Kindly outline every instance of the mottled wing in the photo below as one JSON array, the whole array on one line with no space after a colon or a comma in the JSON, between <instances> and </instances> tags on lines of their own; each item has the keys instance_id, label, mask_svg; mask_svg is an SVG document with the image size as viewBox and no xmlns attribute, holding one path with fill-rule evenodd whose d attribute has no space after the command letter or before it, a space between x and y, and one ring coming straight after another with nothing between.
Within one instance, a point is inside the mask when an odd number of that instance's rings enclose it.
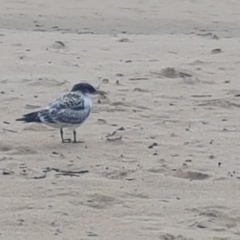
<instances>
[{"instance_id":1,"label":"mottled wing","mask_svg":"<svg viewBox=\"0 0 240 240\"><path fill-rule=\"evenodd\" d=\"M51 112L52 119L56 122L60 123L73 124L79 124L83 123L88 116L89 116L90 110L88 109L78 111L70 109L63 109L61 110L56 112L55 113L53 109Z\"/></svg>"},{"instance_id":2,"label":"mottled wing","mask_svg":"<svg viewBox=\"0 0 240 240\"><path fill-rule=\"evenodd\" d=\"M53 119L51 114L49 110L50 109L46 109L39 111L38 116L41 122L44 123L50 124L51 123L56 123Z\"/></svg>"},{"instance_id":3,"label":"mottled wing","mask_svg":"<svg viewBox=\"0 0 240 240\"><path fill-rule=\"evenodd\" d=\"M84 101L83 97L81 93L74 92L70 92L70 93L64 95L56 99L51 103L49 104L48 108L55 108L60 110L61 109L70 109L78 111L79 110L83 110L84 108Z\"/></svg>"},{"instance_id":4,"label":"mottled wing","mask_svg":"<svg viewBox=\"0 0 240 240\"><path fill-rule=\"evenodd\" d=\"M83 96L79 93L68 93L59 98L55 100L44 110L39 113L42 116L38 116L44 121L42 122L51 123L57 123L76 124L81 124L88 116L90 112L90 109L85 109L84 106L84 100Z\"/></svg>"}]
</instances>

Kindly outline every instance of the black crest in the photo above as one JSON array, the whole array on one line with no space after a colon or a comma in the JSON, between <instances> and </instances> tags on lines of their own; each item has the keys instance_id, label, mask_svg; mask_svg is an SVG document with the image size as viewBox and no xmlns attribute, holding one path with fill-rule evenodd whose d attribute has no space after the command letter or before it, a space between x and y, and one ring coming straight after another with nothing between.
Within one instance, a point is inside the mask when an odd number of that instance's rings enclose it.
<instances>
[{"instance_id":1,"label":"black crest","mask_svg":"<svg viewBox=\"0 0 240 240\"><path fill-rule=\"evenodd\" d=\"M71 91L73 92L75 91L79 91L84 94L95 94L97 91L93 86L87 83L77 83L79 84L75 84L72 88Z\"/></svg>"}]
</instances>

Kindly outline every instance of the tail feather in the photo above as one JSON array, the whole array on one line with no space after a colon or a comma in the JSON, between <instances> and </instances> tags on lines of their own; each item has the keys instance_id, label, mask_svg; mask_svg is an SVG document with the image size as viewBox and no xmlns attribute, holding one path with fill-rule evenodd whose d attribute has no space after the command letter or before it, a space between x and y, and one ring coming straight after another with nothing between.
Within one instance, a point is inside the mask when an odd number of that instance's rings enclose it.
<instances>
[{"instance_id":1,"label":"tail feather","mask_svg":"<svg viewBox=\"0 0 240 240\"><path fill-rule=\"evenodd\" d=\"M34 122L41 122L38 116L38 112L39 113L37 110L36 112L32 112L24 115L22 116L24 117L16 119L16 121L23 121L27 123Z\"/></svg>"}]
</instances>

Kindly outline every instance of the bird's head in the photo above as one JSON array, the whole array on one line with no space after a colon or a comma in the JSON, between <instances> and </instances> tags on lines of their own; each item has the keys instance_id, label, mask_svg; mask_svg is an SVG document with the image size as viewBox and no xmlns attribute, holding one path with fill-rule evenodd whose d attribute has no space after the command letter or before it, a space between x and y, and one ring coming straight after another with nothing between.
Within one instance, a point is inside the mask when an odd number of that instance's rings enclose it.
<instances>
[{"instance_id":1,"label":"bird's head","mask_svg":"<svg viewBox=\"0 0 240 240\"><path fill-rule=\"evenodd\" d=\"M71 91L73 92L78 91L85 95L90 95L97 94L97 90L91 85L87 83L77 83L79 84L75 84L72 88Z\"/></svg>"}]
</instances>

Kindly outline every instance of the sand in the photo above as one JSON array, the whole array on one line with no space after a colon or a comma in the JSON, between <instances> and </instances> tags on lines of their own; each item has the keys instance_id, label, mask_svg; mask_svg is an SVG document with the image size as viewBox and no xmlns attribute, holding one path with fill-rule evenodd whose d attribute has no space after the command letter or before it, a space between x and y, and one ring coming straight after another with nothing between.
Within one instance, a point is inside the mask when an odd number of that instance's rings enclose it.
<instances>
[{"instance_id":1,"label":"sand","mask_svg":"<svg viewBox=\"0 0 240 240\"><path fill-rule=\"evenodd\" d=\"M1 49L0 84L0 240L38 240L42 239L85 240L95 239L108 240L240 240L240 174L239 109L240 105L239 38L240 2L236 0L195 1L187 0L114 1L106 0L100 1L34 0L12 1L2 0L0 10L0 45ZM106 98L98 97L93 99L93 111L89 118L77 131L79 140L85 141L81 144L61 144L59 130L36 124L23 124L14 120L40 107L44 107L52 100L70 89L74 83L86 81L107 92ZM71 137L71 132L65 131L66 136Z\"/></svg>"}]
</instances>

